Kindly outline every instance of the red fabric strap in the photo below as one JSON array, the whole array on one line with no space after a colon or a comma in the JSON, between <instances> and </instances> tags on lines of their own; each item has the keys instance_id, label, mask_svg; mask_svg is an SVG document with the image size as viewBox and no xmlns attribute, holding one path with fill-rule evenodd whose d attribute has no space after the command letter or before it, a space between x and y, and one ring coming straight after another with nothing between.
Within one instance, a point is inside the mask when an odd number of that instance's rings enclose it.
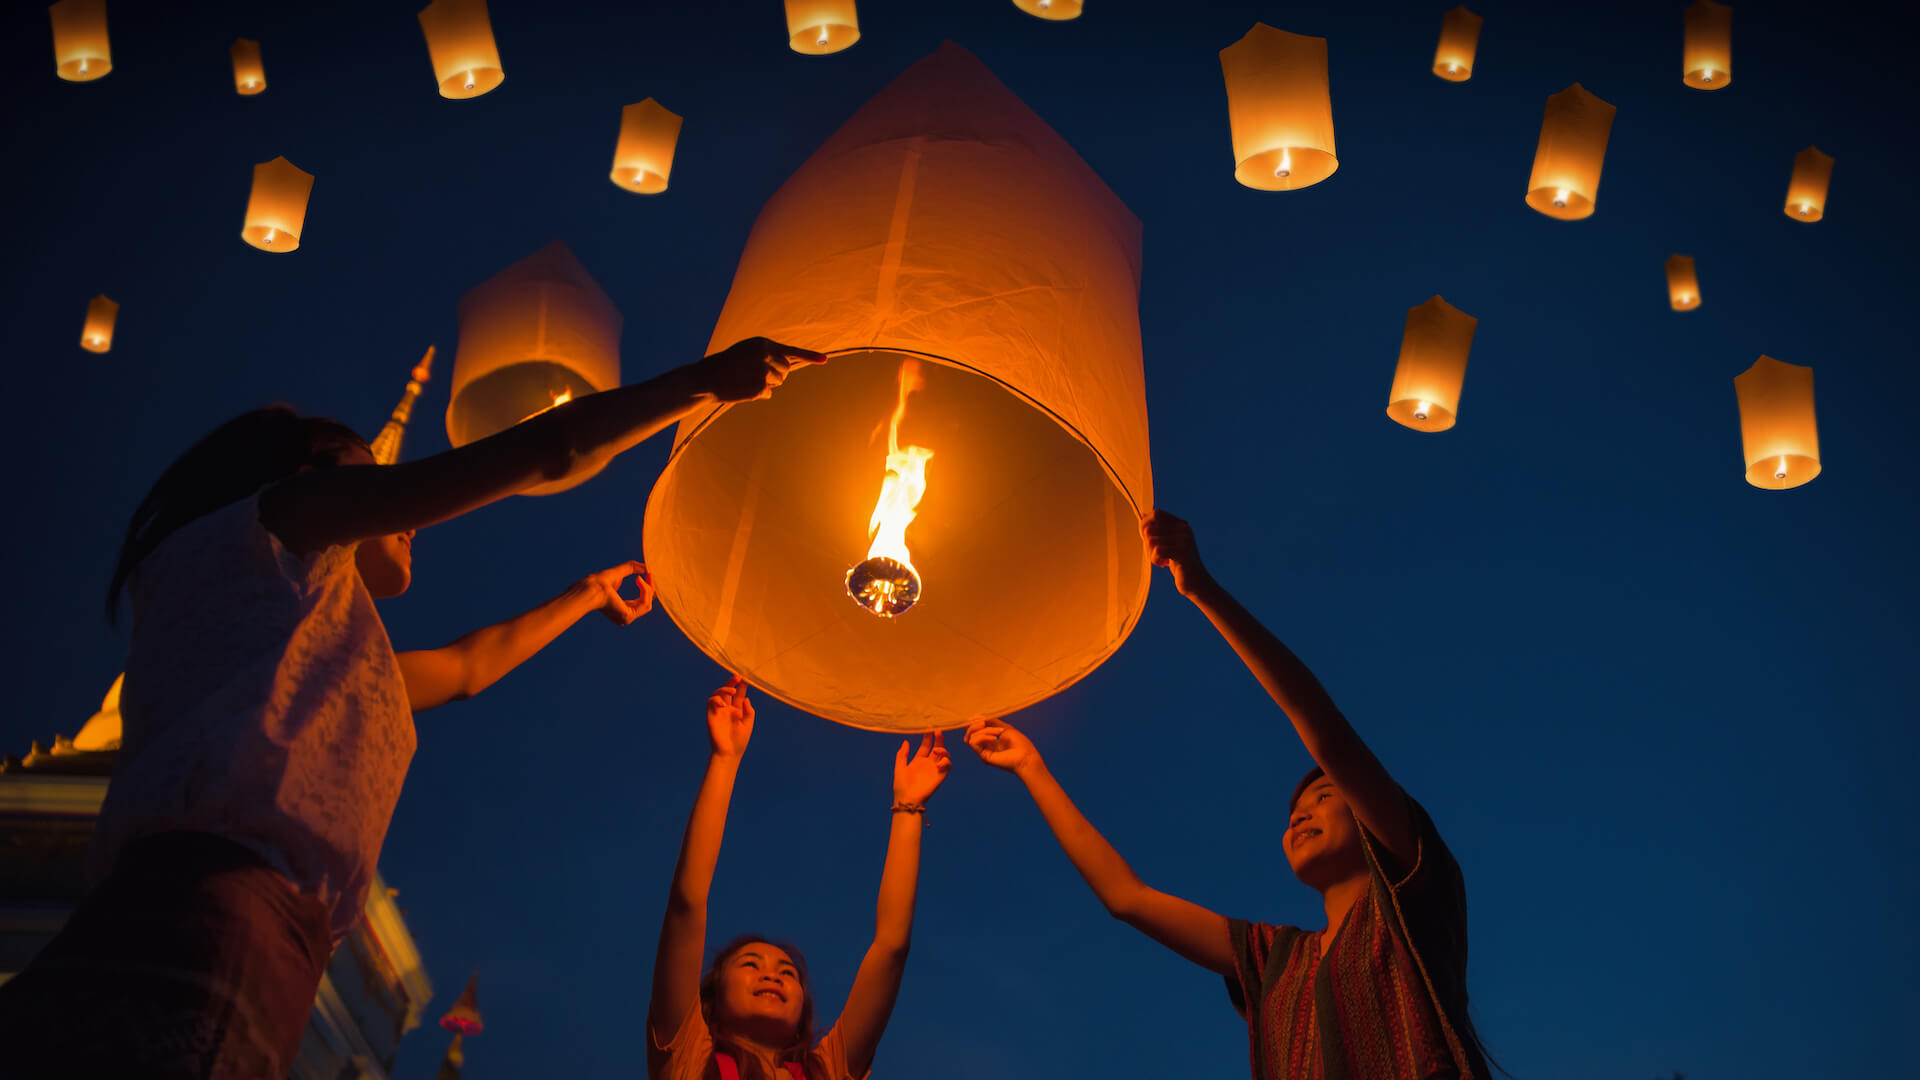
<instances>
[{"instance_id":1,"label":"red fabric strap","mask_svg":"<svg viewBox=\"0 0 1920 1080\"><path fill-rule=\"evenodd\" d=\"M716 1052L716 1060L722 1080L740 1080L740 1074L737 1064L729 1054L722 1052ZM789 1061L783 1064L787 1071L797 1080L806 1080L803 1070L799 1063Z\"/></svg>"}]
</instances>

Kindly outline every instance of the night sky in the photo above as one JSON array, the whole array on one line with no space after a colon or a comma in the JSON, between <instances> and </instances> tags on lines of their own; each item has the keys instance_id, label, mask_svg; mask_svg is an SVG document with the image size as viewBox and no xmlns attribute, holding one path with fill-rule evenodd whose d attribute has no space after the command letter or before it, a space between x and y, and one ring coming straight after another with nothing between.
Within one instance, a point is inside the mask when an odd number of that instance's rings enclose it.
<instances>
[{"instance_id":1,"label":"night sky","mask_svg":"<svg viewBox=\"0 0 1920 1080\"><path fill-rule=\"evenodd\" d=\"M1915 710L1908 665L1916 648L1910 55L1866 7L1736 3L1734 83L1711 94L1681 84L1681 4L1475 3L1486 19L1472 81L1451 85L1428 71L1447 3L1089 2L1080 21L1043 23L1002 0L865 0L857 46L823 58L790 52L778 2L491 4L506 82L474 101L439 98L412 4L140 4L110 3L114 71L94 84L56 79L43 7L9 4L0 28L8 122L6 433L11 447L3 748L76 730L120 667L127 632L102 623L100 601L128 514L168 460L229 415L278 399L375 433L428 343L442 356L406 445L409 458L438 451L462 293L560 236L624 312L623 376L637 381L701 355L760 205L818 144L896 74L949 38L968 48L1071 143L1145 223L1142 325L1159 502L1193 521L1214 573L1309 662L1403 786L1428 807L1463 867L1471 900L1474 1014L1491 1051L1522 1078L1909 1076L1896 1034L1920 1013ZM706 753L702 699L726 677L658 612L623 630L592 616L482 697L419 717L419 749L382 858L446 1008L477 967L488 1030L468 1043L469 1077L640 1076L649 969L669 873ZM1018 785L956 745L955 770L930 807L913 956L876 1076L1246 1076L1247 1037L1218 980L1104 915ZM1199 614L1158 574L1144 618L1111 663L1019 718L1068 790L1149 883L1233 915L1320 926L1319 898L1293 879L1278 845L1287 794L1309 762L1288 724ZM895 743L763 700L712 895L710 944L749 928L795 939L811 959L824 1019L837 1013L871 930ZM382 606L396 647L429 647L544 600L584 574L639 555L643 505L669 446L662 435L567 495L511 499L421 535L411 592ZM1236 185L1218 52L1258 21L1328 39L1340 169L1317 187L1271 194ZM1815 368L1823 473L1807 487L1772 493L1746 485L1732 378L1762 354ZM1415 434L1383 413L1407 308L1437 293L1480 320L1456 429ZM1594 217L1560 223L1522 203L1545 98L1577 81L1618 108ZM238 238L252 164L283 154L317 177L298 253L268 256ZM622 105L650 96L686 117L667 193L636 197L606 179ZM1837 158L1826 220L1800 225L1780 211L1794 154L1811 143ZM86 301L101 291L123 304L110 354L78 349ZM1704 306L1669 311L1661 263L1675 251L1697 258ZM269 90L236 96L226 49L237 35L261 40ZM395 1076L430 1078L446 1039L429 1027L404 1042Z\"/></svg>"}]
</instances>

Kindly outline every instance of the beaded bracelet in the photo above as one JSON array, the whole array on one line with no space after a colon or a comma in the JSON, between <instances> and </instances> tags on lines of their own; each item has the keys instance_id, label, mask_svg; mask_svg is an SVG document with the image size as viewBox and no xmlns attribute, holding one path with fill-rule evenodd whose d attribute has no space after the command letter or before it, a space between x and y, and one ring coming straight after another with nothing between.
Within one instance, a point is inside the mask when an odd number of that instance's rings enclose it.
<instances>
[{"instance_id":1,"label":"beaded bracelet","mask_svg":"<svg viewBox=\"0 0 1920 1080\"><path fill-rule=\"evenodd\" d=\"M925 825L925 803L903 802L896 801L890 809L892 813L907 813L921 815L923 826Z\"/></svg>"}]
</instances>

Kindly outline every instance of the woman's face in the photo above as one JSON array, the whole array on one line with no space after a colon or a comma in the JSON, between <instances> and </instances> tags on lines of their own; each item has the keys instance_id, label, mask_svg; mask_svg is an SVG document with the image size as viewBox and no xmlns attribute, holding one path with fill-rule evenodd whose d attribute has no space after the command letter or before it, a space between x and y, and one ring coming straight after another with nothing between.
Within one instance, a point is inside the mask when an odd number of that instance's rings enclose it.
<instances>
[{"instance_id":1,"label":"woman's face","mask_svg":"<svg viewBox=\"0 0 1920 1080\"><path fill-rule=\"evenodd\" d=\"M797 967L783 948L756 941L741 948L725 961L720 971L715 1000L715 1020L726 1029L770 1046L784 1046L798 1029L805 997Z\"/></svg>"},{"instance_id":2,"label":"woman's face","mask_svg":"<svg viewBox=\"0 0 1920 1080\"><path fill-rule=\"evenodd\" d=\"M1319 890L1367 870L1358 824L1338 788L1326 776L1320 776L1304 790L1292 809L1283 842L1285 854L1296 875L1303 883Z\"/></svg>"},{"instance_id":3,"label":"woman's face","mask_svg":"<svg viewBox=\"0 0 1920 1080\"><path fill-rule=\"evenodd\" d=\"M411 584L411 546L416 530L409 530L402 533L368 539L358 544L355 554L358 571L370 594L377 600L402 595ZM363 447L356 447L340 455L340 465L371 465L375 463L370 451Z\"/></svg>"}]
</instances>

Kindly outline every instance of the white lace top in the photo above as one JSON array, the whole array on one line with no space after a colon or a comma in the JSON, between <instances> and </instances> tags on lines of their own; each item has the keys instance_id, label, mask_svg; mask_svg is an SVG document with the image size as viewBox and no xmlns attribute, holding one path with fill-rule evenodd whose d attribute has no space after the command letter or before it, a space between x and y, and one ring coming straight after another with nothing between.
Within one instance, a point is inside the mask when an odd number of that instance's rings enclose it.
<instances>
[{"instance_id":1,"label":"white lace top","mask_svg":"<svg viewBox=\"0 0 1920 1080\"><path fill-rule=\"evenodd\" d=\"M358 573L351 544L300 555L289 552L258 522L258 493L180 527L145 558L131 577L133 625L122 698L123 742L89 855L93 880L104 877L122 844L139 837L172 830L206 831L242 843L286 875L298 889L329 904L336 941L358 918L416 741L403 678L382 621Z\"/></svg>"}]
</instances>

